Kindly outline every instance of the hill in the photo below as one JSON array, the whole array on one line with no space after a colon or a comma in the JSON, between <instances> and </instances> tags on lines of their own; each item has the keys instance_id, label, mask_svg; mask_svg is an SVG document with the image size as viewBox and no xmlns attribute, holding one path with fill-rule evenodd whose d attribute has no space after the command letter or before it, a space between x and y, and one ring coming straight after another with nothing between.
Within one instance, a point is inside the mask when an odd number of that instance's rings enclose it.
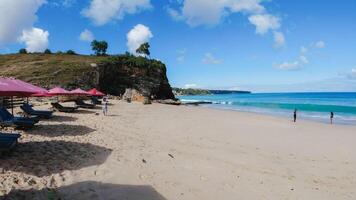
<instances>
[{"instance_id":1,"label":"hill","mask_svg":"<svg viewBox=\"0 0 356 200\"><path fill-rule=\"evenodd\" d=\"M250 91L246 91L230 90L213 90L205 89L187 88L173 88L173 93L178 96L187 95L204 95L221 94L247 94L251 93Z\"/></svg>"},{"instance_id":2,"label":"hill","mask_svg":"<svg viewBox=\"0 0 356 200\"><path fill-rule=\"evenodd\" d=\"M15 77L46 88L50 88L56 86L61 86L68 89L73 89L79 87L85 89L96 87L104 92L114 95L122 95L126 88L136 89L140 94L158 99L175 99L166 74L166 68L165 64L157 60L140 57L136 57L128 54L113 56L91 56L77 55L55 54L9 54L7 55L0 55L0 76Z\"/></svg>"},{"instance_id":3,"label":"hill","mask_svg":"<svg viewBox=\"0 0 356 200\"><path fill-rule=\"evenodd\" d=\"M208 90L202 89L186 88L173 88L173 93L178 96L187 95L206 95L213 94Z\"/></svg>"}]
</instances>

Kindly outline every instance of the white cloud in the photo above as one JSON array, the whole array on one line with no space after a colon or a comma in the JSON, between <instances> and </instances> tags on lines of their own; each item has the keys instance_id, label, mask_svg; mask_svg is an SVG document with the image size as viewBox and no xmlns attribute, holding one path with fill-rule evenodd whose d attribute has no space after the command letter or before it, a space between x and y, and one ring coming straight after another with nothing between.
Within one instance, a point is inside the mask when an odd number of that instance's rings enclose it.
<instances>
[{"instance_id":1,"label":"white cloud","mask_svg":"<svg viewBox=\"0 0 356 200\"><path fill-rule=\"evenodd\" d=\"M297 70L301 68L301 66L299 62L297 61L293 61L295 62L285 62L281 64L280 63L277 67L282 70Z\"/></svg>"},{"instance_id":2,"label":"white cloud","mask_svg":"<svg viewBox=\"0 0 356 200\"><path fill-rule=\"evenodd\" d=\"M178 57L176 58L178 62L184 62L185 61L186 49L181 49L183 50L178 50L177 53L178 53Z\"/></svg>"},{"instance_id":3,"label":"white cloud","mask_svg":"<svg viewBox=\"0 0 356 200\"><path fill-rule=\"evenodd\" d=\"M169 7L167 9L168 14L172 17L171 18L177 21L179 21L184 20L184 16L183 16L176 10Z\"/></svg>"},{"instance_id":4,"label":"white cloud","mask_svg":"<svg viewBox=\"0 0 356 200\"><path fill-rule=\"evenodd\" d=\"M203 63L208 64L215 64L213 65L221 64L223 61L216 58L210 53L206 53L204 58L202 60Z\"/></svg>"},{"instance_id":5,"label":"white cloud","mask_svg":"<svg viewBox=\"0 0 356 200\"><path fill-rule=\"evenodd\" d=\"M291 62L284 62L278 65L277 66L278 69L283 70L298 70L302 68L304 64L305 65L309 63L309 61L306 56L302 55L300 55L298 59L298 60Z\"/></svg>"},{"instance_id":6,"label":"white cloud","mask_svg":"<svg viewBox=\"0 0 356 200\"><path fill-rule=\"evenodd\" d=\"M25 30L23 31L22 35L19 39L20 42L24 42L26 45L26 50L29 52L42 52L47 48L49 43L48 39L49 35L49 32L38 28L31 28L33 29Z\"/></svg>"},{"instance_id":7,"label":"white cloud","mask_svg":"<svg viewBox=\"0 0 356 200\"><path fill-rule=\"evenodd\" d=\"M153 35L150 30L149 27L147 27L141 24L138 24L132 29L128 32L127 37L127 45L129 52L134 54L137 55L136 51L142 43L149 42L149 41L153 36Z\"/></svg>"},{"instance_id":8,"label":"white cloud","mask_svg":"<svg viewBox=\"0 0 356 200\"><path fill-rule=\"evenodd\" d=\"M184 21L192 27L201 26L213 26L217 25L226 18L235 13L240 13L247 14L250 23L256 26L256 33L262 35L266 33L271 30L276 31L281 27L280 18L279 18L268 13L265 8L262 4L263 0L175 0L177 1L170 1L171 5L173 3L180 5L175 9L168 7L167 10L168 14L176 21ZM284 45L285 41L284 35L279 30L278 33L274 34L275 40L275 46L279 47Z\"/></svg>"},{"instance_id":9,"label":"white cloud","mask_svg":"<svg viewBox=\"0 0 356 200\"><path fill-rule=\"evenodd\" d=\"M10 43L15 42L25 29L30 29L33 25L33 24L37 19L36 13L41 6L47 2L44 0L0 0L0 45L4 45Z\"/></svg>"},{"instance_id":10,"label":"white cloud","mask_svg":"<svg viewBox=\"0 0 356 200\"><path fill-rule=\"evenodd\" d=\"M313 46L316 48L320 48L318 49L325 48L326 45L324 41L320 41L316 42Z\"/></svg>"},{"instance_id":11,"label":"white cloud","mask_svg":"<svg viewBox=\"0 0 356 200\"><path fill-rule=\"evenodd\" d=\"M91 0L90 6L82 10L81 14L86 17L90 18L96 25L103 25L107 23L112 20L119 20L123 19L126 14L134 14L143 10L151 8L150 0Z\"/></svg>"},{"instance_id":12,"label":"white cloud","mask_svg":"<svg viewBox=\"0 0 356 200\"><path fill-rule=\"evenodd\" d=\"M309 63L309 61L305 56L301 55L299 58L299 59L302 63L307 64Z\"/></svg>"},{"instance_id":13,"label":"white cloud","mask_svg":"<svg viewBox=\"0 0 356 200\"><path fill-rule=\"evenodd\" d=\"M70 7L77 1L75 0L63 0L62 5L65 7Z\"/></svg>"},{"instance_id":14,"label":"white cloud","mask_svg":"<svg viewBox=\"0 0 356 200\"><path fill-rule=\"evenodd\" d=\"M285 44L285 38L283 33L275 31L274 34L274 39L275 45L274 43L275 48L280 48L284 46Z\"/></svg>"},{"instance_id":15,"label":"white cloud","mask_svg":"<svg viewBox=\"0 0 356 200\"><path fill-rule=\"evenodd\" d=\"M184 88L188 89L189 88L197 88L198 87L197 84L193 84L195 83L191 84L185 84Z\"/></svg>"},{"instance_id":16,"label":"white cloud","mask_svg":"<svg viewBox=\"0 0 356 200\"><path fill-rule=\"evenodd\" d=\"M305 47L303 45L300 49L300 53L303 54L307 53L308 51L309 50Z\"/></svg>"},{"instance_id":17,"label":"white cloud","mask_svg":"<svg viewBox=\"0 0 356 200\"><path fill-rule=\"evenodd\" d=\"M349 74L347 74L347 77L351 79L356 79L356 68L353 68Z\"/></svg>"},{"instance_id":18,"label":"white cloud","mask_svg":"<svg viewBox=\"0 0 356 200\"><path fill-rule=\"evenodd\" d=\"M270 30L275 30L279 28L280 28L280 19L272 15L266 14L256 14L258 15L253 15L249 17L249 22L256 26L256 33L262 35L266 33Z\"/></svg>"},{"instance_id":19,"label":"white cloud","mask_svg":"<svg viewBox=\"0 0 356 200\"><path fill-rule=\"evenodd\" d=\"M79 37L80 40L90 42L94 40L95 38L92 32L87 29L86 29L82 31Z\"/></svg>"},{"instance_id":20,"label":"white cloud","mask_svg":"<svg viewBox=\"0 0 356 200\"><path fill-rule=\"evenodd\" d=\"M194 26L205 25L212 26L217 24L225 17L233 13L243 12L246 13L261 13L265 11L265 8L260 4L261 0L184 0L180 12L169 9L168 11L171 16L176 19L177 16L182 16L186 21L189 25ZM181 19L181 17L178 18Z\"/></svg>"}]
</instances>

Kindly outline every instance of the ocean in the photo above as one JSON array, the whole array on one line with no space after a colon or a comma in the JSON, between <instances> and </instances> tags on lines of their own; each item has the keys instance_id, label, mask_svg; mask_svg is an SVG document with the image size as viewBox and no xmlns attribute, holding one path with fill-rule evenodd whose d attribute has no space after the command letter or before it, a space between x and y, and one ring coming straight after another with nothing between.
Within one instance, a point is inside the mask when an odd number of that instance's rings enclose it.
<instances>
[{"instance_id":1,"label":"ocean","mask_svg":"<svg viewBox=\"0 0 356 200\"><path fill-rule=\"evenodd\" d=\"M179 96L178 98L183 102L188 102L205 101L214 103L212 104L205 104L201 106L216 108L250 112L285 117L292 118L294 109L298 109L298 118L326 123L330 123L330 111L334 112L334 122L340 124L356 125L356 93L350 93L262 93L240 94L227 94L192 96Z\"/></svg>"}]
</instances>

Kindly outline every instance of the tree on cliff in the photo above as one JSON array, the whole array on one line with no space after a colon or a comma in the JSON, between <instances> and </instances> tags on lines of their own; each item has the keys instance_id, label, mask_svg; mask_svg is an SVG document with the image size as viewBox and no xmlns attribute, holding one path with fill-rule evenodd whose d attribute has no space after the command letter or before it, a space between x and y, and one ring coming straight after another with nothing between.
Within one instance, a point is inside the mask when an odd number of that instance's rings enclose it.
<instances>
[{"instance_id":1,"label":"tree on cliff","mask_svg":"<svg viewBox=\"0 0 356 200\"><path fill-rule=\"evenodd\" d=\"M76 52L72 50L68 50L66 53L66 54L71 55L76 55Z\"/></svg>"},{"instance_id":2,"label":"tree on cliff","mask_svg":"<svg viewBox=\"0 0 356 200\"><path fill-rule=\"evenodd\" d=\"M19 50L19 53L22 54L27 54L27 50L23 48Z\"/></svg>"},{"instance_id":3,"label":"tree on cliff","mask_svg":"<svg viewBox=\"0 0 356 200\"><path fill-rule=\"evenodd\" d=\"M140 46L136 51L136 53L145 55L149 57L150 56L150 52L149 50L150 46L149 43L146 42L146 43L141 44Z\"/></svg>"},{"instance_id":4,"label":"tree on cliff","mask_svg":"<svg viewBox=\"0 0 356 200\"><path fill-rule=\"evenodd\" d=\"M50 49L46 49L44 52L44 54L52 54L51 50Z\"/></svg>"},{"instance_id":5,"label":"tree on cliff","mask_svg":"<svg viewBox=\"0 0 356 200\"><path fill-rule=\"evenodd\" d=\"M101 41L93 40L91 44L92 49L95 53L97 56L101 56L106 55L106 52L108 47L108 43L105 41Z\"/></svg>"}]
</instances>

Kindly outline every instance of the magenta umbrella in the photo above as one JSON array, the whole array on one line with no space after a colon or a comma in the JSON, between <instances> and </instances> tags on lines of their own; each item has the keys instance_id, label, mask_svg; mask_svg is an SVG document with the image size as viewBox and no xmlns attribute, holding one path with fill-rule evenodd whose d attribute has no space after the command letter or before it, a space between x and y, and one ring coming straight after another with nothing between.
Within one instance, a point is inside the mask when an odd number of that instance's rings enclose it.
<instances>
[{"instance_id":1,"label":"magenta umbrella","mask_svg":"<svg viewBox=\"0 0 356 200\"><path fill-rule=\"evenodd\" d=\"M14 82L20 86L26 88L30 90L36 91L36 93L48 93L48 90L45 89L41 87L37 86L31 84L18 79L14 79Z\"/></svg>"},{"instance_id":2,"label":"magenta umbrella","mask_svg":"<svg viewBox=\"0 0 356 200\"><path fill-rule=\"evenodd\" d=\"M21 80L16 79L15 82L19 85L26 88L37 91L36 93L31 95L33 97L49 97L52 96L48 94L48 90L45 89L41 87L36 86L29 83L25 82Z\"/></svg>"},{"instance_id":3,"label":"magenta umbrella","mask_svg":"<svg viewBox=\"0 0 356 200\"><path fill-rule=\"evenodd\" d=\"M74 95L90 95L90 93L83 90L79 88L76 89L69 92L72 93Z\"/></svg>"},{"instance_id":4,"label":"magenta umbrella","mask_svg":"<svg viewBox=\"0 0 356 200\"><path fill-rule=\"evenodd\" d=\"M87 92L92 96L105 96L105 94L99 91L95 88L92 89Z\"/></svg>"},{"instance_id":5,"label":"magenta umbrella","mask_svg":"<svg viewBox=\"0 0 356 200\"><path fill-rule=\"evenodd\" d=\"M48 94L51 95L72 95L72 93L60 87L56 87L48 91Z\"/></svg>"},{"instance_id":6,"label":"magenta umbrella","mask_svg":"<svg viewBox=\"0 0 356 200\"><path fill-rule=\"evenodd\" d=\"M6 78L0 77L0 96L11 96L11 97L11 101L13 99L12 97L14 96L18 96L27 97L31 96L31 95L44 90L43 88L38 87L31 84L17 79L11 78ZM13 113L13 105L12 107L12 115Z\"/></svg>"},{"instance_id":7,"label":"magenta umbrella","mask_svg":"<svg viewBox=\"0 0 356 200\"><path fill-rule=\"evenodd\" d=\"M27 97L38 92L39 92L38 88L36 89L37 86L34 86L28 83L12 78L6 78L0 77L0 96L22 96Z\"/></svg>"},{"instance_id":8,"label":"magenta umbrella","mask_svg":"<svg viewBox=\"0 0 356 200\"><path fill-rule=\"evenodd\" d=\"M30 96L32 97L52 97L52 95L47 92L41 92L39 93L37 93Z\"/></svg>"}]
</instances>

